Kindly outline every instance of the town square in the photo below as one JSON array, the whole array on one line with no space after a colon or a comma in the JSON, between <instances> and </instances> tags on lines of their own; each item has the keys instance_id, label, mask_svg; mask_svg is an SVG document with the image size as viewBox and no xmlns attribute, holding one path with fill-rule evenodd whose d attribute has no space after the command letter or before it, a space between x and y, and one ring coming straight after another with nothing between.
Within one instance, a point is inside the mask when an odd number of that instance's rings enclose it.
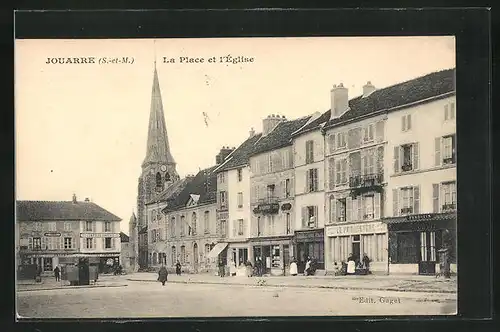
<instances>
[{"instance_id":1,"label":"town square","mask_svg":"<svg viewBox=\"0 0 500 332\"><path fill-rule=\"evenodd\" d=\"M457 313L457 273L456 94L453 37L438 37L379 39L373 38L280 39L258 38L259 53L242 39L237 42L220 39L220 47L235 52L205 61L217 41L170 40L146 41L118 41L112 46L124 54L108 56L48 52L59 43L43 45L38 41L19 43L19 86L34 94L32 99L18 103L18 177L20 181L16 206L17 313L19 318L73 318L325 316L452 315ZM293 61L282 63L280 51L265 52L275 44L289 51L318 52L331 43L332 47L316 61L325 68L293 75ZM388 67L382 70L367 62L351 60L367 48ZM92 93L76 102L64 80L73 80ZM59 86L58 102L50 103L34 84ZM105 47L102 40L77 45L93 52ZM41 54L39 64L23 62L23 55L37 51ZM34 121L33 107L43 104L47 115ZM347 62L343 69L328 60L331 55ZM401 70L386 79L391 62ZM91 59L71 66L64 59ZM342 46L351 59L333 50ZM47 142L42 153L38 141ZM102 75L102 82L94 81L95 75Z\"/></svg>"}]
</instances>

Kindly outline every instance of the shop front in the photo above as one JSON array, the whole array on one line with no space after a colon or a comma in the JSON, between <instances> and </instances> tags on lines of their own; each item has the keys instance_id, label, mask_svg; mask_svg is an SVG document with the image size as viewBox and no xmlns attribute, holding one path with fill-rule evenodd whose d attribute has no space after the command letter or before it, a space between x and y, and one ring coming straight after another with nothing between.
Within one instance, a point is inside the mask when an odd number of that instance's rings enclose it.
<instances>
[{"instance_id":1,"label":"shop front","mask_svg":"<svg viewBox=\"0 0 500 332\"><path fill-rule=\"evenodd\" d=\"M333 273L336 269L342 267L342 262L346 262L349 256L354 256L357 262L362 261L365 254L370 260L370 271L378 273L387 273L388 263L388 254L387 225L383 222L371 222L367 223L347 223L340 225L334 225L326 226L325 231L325 262L327 273Z\"/></svg>"},{"instance_id":2,"label":"shop front","mask_svg":"<svg viewBox=\"0 0 500 332\"><path fill-rule=\"evenodd\" d=\"M251 246L254 260L251 265L255 266L256 260L260 257L263 263L263 273L275 276L289 275L289 266L291 257L290 252L293 245L292 239L292 235L286 237L282 236L278 237L260 238L250 240L250 248Z\"/></svg>"},{"instance_id":3,"label":"shop front","mask_svg":"<svg viewBox=\"0 0 500 332\"><path fill-rule=\"evenodd\" d=\"M296 231L295 233L294 246L295 248L298 272L299 274L304 272L305 266L308 258L315 259L316 263L316 270L324 270L325 268L324 257L325 259L324 248L324 229L316 229L318 230Z\"/></svg>"},{"instance_id":4,"label":"shop front","mask_svg":"<svg viewBox=\"0 0 500 332\"><path fill-rule=\"evenodd\" d=\"M435 275L439 270L439 250L443 249L447 249L448 259L451 264L451 271L456 272L456 213L432 213L430 214L423 214L400 217L387 218L383 221L387 223L389 234L389 252L390 258L389 273L419 274L422 275Z\"/></svg>"}]
</instances>

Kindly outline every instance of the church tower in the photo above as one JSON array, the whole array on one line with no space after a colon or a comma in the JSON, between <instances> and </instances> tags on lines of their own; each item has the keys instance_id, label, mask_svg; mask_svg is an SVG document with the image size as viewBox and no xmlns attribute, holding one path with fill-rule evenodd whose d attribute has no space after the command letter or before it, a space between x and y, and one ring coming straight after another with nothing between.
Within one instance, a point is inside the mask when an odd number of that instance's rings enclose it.
<instances>
[{"instance_id":1,"label":"church tower","mask_svg":"<svg viewBox=\"0 0 500 332\"><path fill-rule=\"evenodd\" d=\"M144 204L167 188L173 183L179 180L180 178L176 170L176 164L170 150L164 114L158 75L155 62L152 90L151 105L149 119L148 133L146 155L142 165L142 172L139 178L138 189L137 216L137 225L142 226L147 225L144 213Z\"/></svg>"}]
</instances>

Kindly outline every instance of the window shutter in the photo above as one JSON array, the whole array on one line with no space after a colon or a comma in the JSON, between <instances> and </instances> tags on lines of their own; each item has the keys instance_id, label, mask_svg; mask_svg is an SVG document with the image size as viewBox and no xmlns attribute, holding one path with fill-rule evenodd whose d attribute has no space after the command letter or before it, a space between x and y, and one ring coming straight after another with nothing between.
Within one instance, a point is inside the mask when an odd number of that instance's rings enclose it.
<instances>
[{"instance_id":1,"label":"window shutter","mask_svg":"<svg viewBox=\"0 0 500 332\"><path fill-rule=\"evenodd\" d=\"M359 203L357 199L353 199L351 200L352 204L351 219L351 221L357 221L358 219L358 205Z\"/></svg>"},{"instance_id":2,"label":"window shutter","mask_svg":"<svg viewBox=\"0 0 500 332\"><path fill-rule=\"evenodd\" d=\"M307 224L307 207L302 207L302 225L304 228Z\"/></svg>"},{"instance_id":3,"label":"window shutter","mask_svg":"<svg viewBox=\"0 0 500 332\"><path fill-rule=\"evenodd\" d=\"M399 146L395 146L394 149L394 173L399 173L400 168L399 163L399 158L400 148Z\"/></svg>"},{"instance_id":4,"label":"window shutter","mask_svg":"<svg viewBox=\"0 0 500 332\"><path fill-rule=\"evenodd\" d=\"M382 142L384 139L384 125L385 125L384 121L378 121L376 124L376 129L375 127L376 135L376 141L378 142Z\"/></svg>"},{"instance_id":5,"label":"window shutter","mask_svg":"<svg viewBox=\"0 0 500 332\"><path fill-rule=\"evenodd\" d=\"M350 221L353 220L352 215L353 212L352 207L352 199L351 197L347 197L346 200L346 221Z\"/></svg>"},{"instance_id":6,"label":"window shutter","mask_svg":"<svg viewBox=\"0 0 500 332\"><path fill-rule=\"evenodd\" d=\"M456 160L456 135L452 135L451 137L452 143L451 142L452 146L452 156L454 163Z\"/></svg>"},{"instance_id":7,"label":"window shutter","mask_svg":"<svg viewBox=\"0 0 500 332\"><path fill-rule=\"evenodd\" d=\"M374 198L374 219L380 219L381 217L381 193L375 193Z\"/></svg>"},{"instance_id":8,"label":"window shutter","mask_svg":"<svg viewBox=\"0 0 500 332\"><path fill-rule=\"evenodd\" d=\"M318 206L314 206L314 212L315 222L314 227L318 227L319 223L319 217L318 210Z\"/></svg>"},{"instance_id":9,"label":"window shutter","mask_svg":"<svg viewBox=\"0 0 500 332\"><path fill-rule=\"evenodd\" d=\"M365 151L361 151L361 170L360 175L367 175L367 170L366 170L368 159L366 155L366 149Z\"/></svg>"},{"instance_id":10,"label":"window shutter","mask_svg":"<svg viewBox=\"0 0 500 332\"><path fill-rule=\"evenodd\" d=\"M441 137L437 137L439 138L435 138L435 166L440 166L441 164Z\"/></svg>"},{"instance_id":11,"label":"window shutter","mask_svg":"<svg viewBox=\"0 0 500 332\"><path fill-rule=\"evenodd\" d=\"M406 116L402 116L402 131L405 131L406 129Z\"/></svg>"},{"instance_id":12,"label":"window shutter","mask_svg":"<svg viewBox=\"0 0 500 332\"><path fill-rule=\"evenodd\" d=\"M335 150L335 134L330 134L329 137L329 149L330 153L333 153Z\"/></svg>"},{"instance_id":13,"label":"window shutter","mask_svg":"<svg viewBox=\"0 0 500 332\"><path fill-rule=\"evenodd\" d=\"M445 105L444 106L444 119L445 121L449 119L450 117L449 118L449 113L448 104L447 104Z\"/></svg>"},{"instance_id":14,"label":"window shutter","mask_svg":"<svg viewBox=\"0 0 500 332\"><path fill-rule=\"evenodd\" d=\"M419 214L420 212L419 208L420 204L420 186L416 186L413 188L414 194L414 214Z\"/></svg>"},{"instance_id":15,"label":"window shutter","mask_svg":"<svg viewBox=\"0 0 500 332\"><path fill-rule=\"evenodd\" d=\"M419 170L419 144L418 142L413 144L412 153L413 151L413 169L417 170L418 168Z\"/></svg>"},{"instance_id":16,"label":"window shutter","mask_svg":"<svg viewBox=\"0 0 500 332\"><path fill-rule=\"evenodd\" d=\"M411 114L408 114L407 117L407 130L410 130L412 128L412 124L411 121L412 117Z\"/></svg>"},{"instance_id":17,"label":"window shutter","mask_svg":"<svg viewBox=\"0 0 500 332\"><path fill-rule=\"evenodd\" d=\"M383 174L384 172L384 148L385 147L381 146L377 148L376 165L376 173L379 174Z\"/></svg>"},{"instance_id":18,"label":"window shutter","mask_svg":"<svg viewBox=\"0 0 500 332\"><path fill-rule=\"evenodd\" d=\"M96 238L93 238L93 249L96 249Z\"/></svg>"},{"instance_id":19,"label":"window shutter","mask_svg":"<svg viewBox=\"0 0 500 332\"><path fill-rule=\"evenodd\" d=\"M236 237L237 235L237 227L236 222L238 221L234 220L233 221L233 237Z\"/></svg>"},{"instance_id":20,"label":"window shutter","mask_svg":"<svg viewBox=\"0 0 500 332\"><path fill-rule=\"evenodd\" d=\"M305 174L306 176L305 182L304 185L304 191L302 192L306 193L309 192L309 187L310 189L309 182L310 177L309 176L310 170L306 170Z\"/></svg>"},{"instance_id":21,"label":"window shutter","mask_svg":"<svg viewBox=\"0 0 500 332\"><path fill-rule=\"evenodd\" d=\"M95 234L96 230L96 222L93 221L92 224L92 230Z\"/></svg>"},{"instance_id":22,"label":"window shutter","mask_svg":"<svg viewBox=\"0 0 500 332\"><path fill-rule=\"evenodd\" d=\"M453 101L450 105L450 119L454 119L455 117L455 104Z\"/></svg>"},{"instance_id":23,"label":"window shutter","mask_svg":"<svg viewBox=\"0 0 500 332\"><path fill-rule=\"evenodd\" d=\"M399 194L398 189L393 189L393 217L399 216L399 211L398 204Z\"/></svg>"},{"instance_id":24,"label":"window shutter","mask_svg":"<svg viewBox=\"0 0 500 332\"><path fill-rule=\"evenodd\" d=\"M358 209L358 219L356 220L363 220L365 212L365 201L363 196L358 196L357 200L356 198Z\"/></svg>"},{"instance_id":25,"label":"window shutter","mask_svg":"<svg viewBox=\"0 0 500 332\"><path fill-rule=\"evenodd\" d=\"M336 214L336 201L333 195L330 195L329 203L330 207L330 223L333 223L337 221Z\"/></svg>"},{"instance_id":26,"label":"window shutter","mask_svg":"<svg viewBox=\"0 0 500 332\"><path fill-rule=\"evenodd\" d=\"M334 158L329 158L329 163L328 167L329 175L329 189L332 190L334 189L335 185L335 162Z\"/></svg>"},{"instance_id":27,"label":"window shutter","mask_svg":"<svg viewBox=\"0 0 500 332\"><path fill-rule=\"evenodd\" d=\"M434 184L432 185L433 189L433 212L435 213L439 213L439 184Z\"/></svg>"}]
</instances>

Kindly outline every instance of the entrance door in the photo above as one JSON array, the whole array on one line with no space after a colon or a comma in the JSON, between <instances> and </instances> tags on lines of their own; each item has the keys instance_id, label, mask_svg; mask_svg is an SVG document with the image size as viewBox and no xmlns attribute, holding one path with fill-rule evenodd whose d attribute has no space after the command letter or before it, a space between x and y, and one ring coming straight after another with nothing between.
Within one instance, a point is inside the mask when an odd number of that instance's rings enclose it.
<instances>
[{"instance_id":1,"label":"entrance door","mask_svg":"<svg viewBox=\"0 0 500 332\"><path fill-rule=\"evenodd\" d=\"M90 277L89 270L89 263L87 259L84 258L79 260L78 269L79 267L79 279L78 284L81 285L89 285L90 282L89 277Z\"/></svg>"},{"instance_id":2,"label":"entrance door","mask_svg":"<svg viewBox=\"0 0 500 332\"><path fill-rule=\"evenodd\" d=\"M286 275L286 271L289 266L290 262L289 251L289 245L283 245L283 270L284 268L283 274Z\"/></svg>"},{"instance_id":3,"label":"entrance door","mask_svg":"<svg viewBox=\"0 0 500 332\"><path fill-rule=\"evenodd\" d=\"M357 261L361 260L360 253L361 255L360 244L360 235L354 235L352 241L352 253L356 260Z\"/></svg>"},{"instance_id":4,"label":"entrance door","mask_svg":"<svg viewBox=\"0 0 500 332\"><path fill-rule=\"evenodd\" d=\"M306 263L307 263L307 257L309 256L309 252L308 250L309 248L307 243L298 243L297 246L297 265L298 273L300 274L304 272Z\"/></svg>"},{"instance_id":5,"label":"entrance door","mask_svg":"<svg viewBox=\"0 0 500 332\"><path fill-rule=\"evenodd\" d=\"M264 268L265 273L270 273L270 264L268 264L268 260L272 262L271 251L271 247L269 246L263 246L262 249L262 257Z\"/></svg>"},{"instance_id":6,"label":"entrance door","mask_svg":"<svg viewBox=\"0 0 500 332\"><path fill-rule=\"evenodd\" d=\"M239 260L238 264L244 266L245 264L248 260L248 249L239 249L238 252Z\"/></svg>"},{"instance_id":7,"label":"entrance door","mask_svg":"<svg viewBox=\"0 0 500 332\"><path fill-rule=\"evenodd\" d=\"M198 273L198 265L199 259L198 248L197 243L194 243L193 248L193 268L195 273Z\"/></svg>"},{"instance_id":8,"label":"entrance door","mask_svg":"<svg viewBox=\"0 0 500 332\"><path fill-rule=\"evenodd\" d=\"M433 231L429 231L425 232L420 232L420 253L419 270L419 274L424 275L434 275L436 272L437 255L436 254L436 233Z\"/></svg>"}]
</instances>

